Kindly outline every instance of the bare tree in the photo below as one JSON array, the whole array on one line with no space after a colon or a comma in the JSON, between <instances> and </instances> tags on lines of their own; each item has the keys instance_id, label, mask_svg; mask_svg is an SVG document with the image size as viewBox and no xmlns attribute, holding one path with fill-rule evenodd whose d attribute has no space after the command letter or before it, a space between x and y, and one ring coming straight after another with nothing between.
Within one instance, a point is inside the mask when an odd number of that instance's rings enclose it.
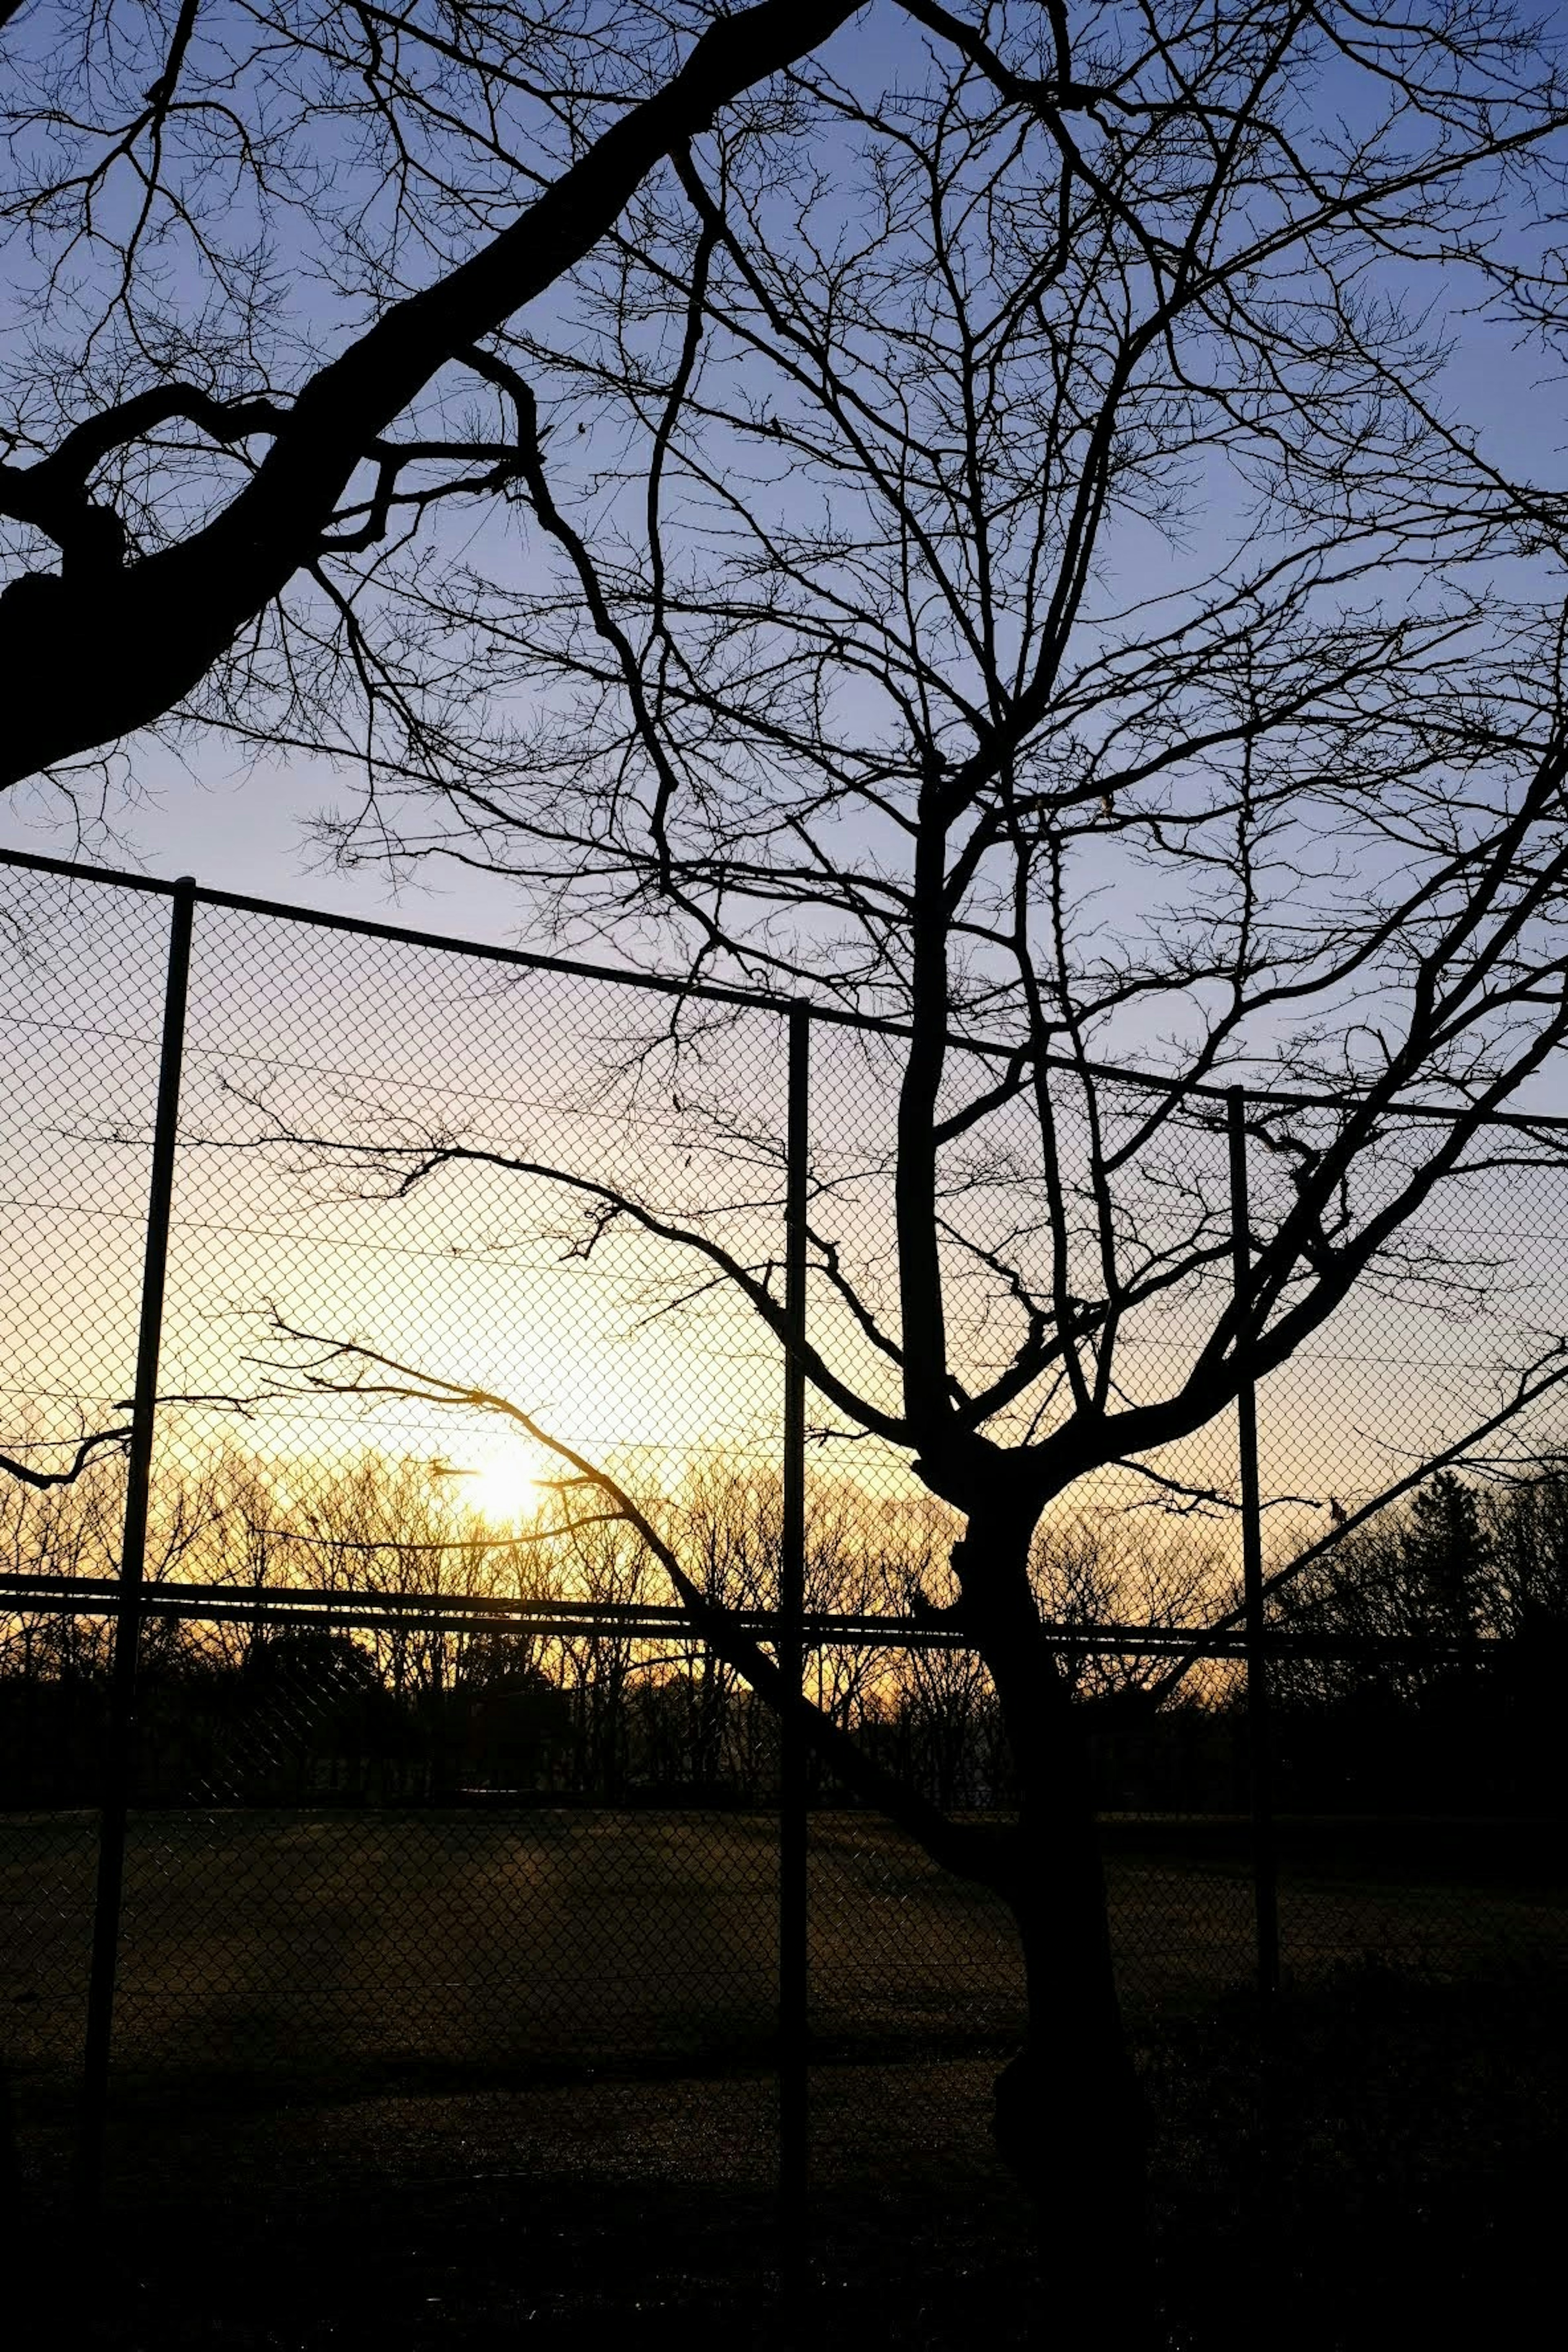
<instances>
[{"instance_id":1,"label":"bare tree","mask_svg":"<svg viewBox=\"0 0 1568 2352\"><path fill-rule=\"evenodd\" d=\"M996 1691L1023 1802L1005 1831L956 1823L863 1754L706 1592L650 1508L530 1409L378 1348L331 1352L311 1373L506 1413L563 1463L563 1494L621 1511L722 1655L774 1705L797 1706L826 1764L1012 1906L1023 1948L1032 2032L997 2091L1000 2141L1063 2235L1089 2249L1121 2232L1139 2199L1138 2096L1120 2023L1080 1723L1030 1579L1037 1527L1054 1500L1200 1435L1366 1282L1419 1289L1454 1276L1401 1236L1568 1033L1562 501L1506 468L1448 404L1442 302L1507 333L1553 320L1562 279L1549 232L1568 113L1556 55L1505 6L1431 0L1393 19L1319 5L947 8L908 0L930 47L835 67L805 53L845 13L761 10L718 22L674 78L593 139L523 217L489 236L488 190L452 200L469 257L400 300L279 418L180 410L224 447L270 441L252 480L156 554L17 583L5 611L21 660L51 638L105 646L100 675L12 740L30 768L170 707L307 561L366 560L363 588L327 598L356 664L374 812L409 856L436 851L521 877L566 936L597 928L679 971L765 982L865 1024L855 1065L819 1055L818 1119L860 1125L813 1182L808 1371L825 1431L890 1448L963 1523L949 1606ZM506 432L464 445L515 499L529 563L478 544L462 571L381 560L381 532L458 481L449 441L374 439L447 365L468 364L505 407ZM705 1219L523 1153L312 1139L403 1191L466 1159L552 1181L582 1202L585 1255L613 1223L686 1246L789 1346L777 1286ZM1237 1289L1217 1087L1244 1079L1258 1181ZM267 717L273 739L322 741L309 630L267 656L299 717ZM714 114L714 102L794 59L776 113ZM20 476L74 486L101 422ZM569 142L593 108L549 89ZM1148 1066L1142 1090L1106 1076L1113 1054ZM1213 1484L1194 1454L1176 1485L1199 1498Z\"/></svg>"},{"instance_id":2,"label":"bare tree","mask_svg":"<svg viewBox=\"0 0 1568 2352\"><path fill-rule=\"evenodd\" d=\"M921 4L931 52L882 91L802 62L789 142L715 130L637 192L597 268L511 337L506 363L531 566L403 588L407 672L445 646L489 715L381 761L444 794L379 805L402 844L519 876L567 937L657 938L668 971L765 983L867 1024L853 1049L817 1031L816 1129L835 1148L813 1172L809 1373L825 1433L879 1442L963 1520L950 1612L984 1663L1004 1716L1023 1805L1005 1833L964 1829L854 1761L837 1725L811 1713L822 1756L1013 1907L1026 1959L1032 2042L998 2086L1000 2139L1058 2228L1083 2240L1137 2200L1138 2098L1121 2032L1070 1663L1046 1633L1030 1575L1037 1529L1055 1499L1111 1475L1212 1497L1201 1434L1368 1282L1417 1294L1461 1277L1404 1234L1436 1190L1474 1166L1486 1124L1568 1035L1561 501L1508 471L1448 405L1444 302L1507 334L1552 314L1560 273L1544 234L1561 169L1564 89L1556 57L1504 8L1426 5L1391 20L1320 6L948 9ZM777 1287L710 1223L528 1154L314 1139L405 1191L467 1158L575 1192L587 1254L611 1224L683 1243L790 1345ZM514 1412L603 1499L616 1482L513 1401L410 1372L389 1332L357 1377ZM1244 1284L1234 1288L1222 1086L1247 1081L1255 1179ZM759 1688L787 1703L766 1657L738 1638L632 1497L621 1496L704 1629ZM588 430L586 457L535 424L571 412ZM1111 1055L1142 1060L1146 1089L1107 1075Z\"/></svg>"},{"instance_id":3,"label":"bare tree","mask_svg":"<svg viewBox=\"0 0 1568 2352\"><path fill-rule=\"evenodd\" d=\"M1127 1702L1147 1699L1163 1677L1149 1653L1110 1651L1102 1645L1105 1630L1118 1626L1173 1631L1203 1622L1235 1595L1234 1569L1214 1529L1162 1513L1131 1521L1126 1514L1100 1512L1055 1521L1037 1531L1032 1564L1035 1594L1044 1622L1061 1630L1058 1654L1062 1671L1077 1696Z\"/></svg>"},{"instance_id":4,"label":"bare tree","mask_svg":"<svg viewBox=\"0 0 1568 2352\"><path fill-rule=\"evenodd\" d=\"M1558 1459L1538 1467L1534 1477L1521 1478L1488 1496L1484 1512L1491 1568L1490 1620L1499 1633L1522 1644L1547 1628L1559 1647L1568 1621L1568 1485Z\"/></svg>"},{"instance_id":5,"label":"bare tree","mask_svg":"<svg viewBox=\"0 0 1568 2352\"><path fill-rule=\"evenodd\" d=\"M299 731L332 742L337 708L360 686L389 719L396 704L377 696L376 574L416 547L415 572L450 503L502 499L520 480L520 444L508 420L502 345L510 322L596 248L650 170L844 25L852 5L451 5L428 21L406 6L240 5L240 0L133 0L108 10L77 0L0 10L6 132L0 214L12 266L10 350L0 396L0 508L7 576L0 613L8 719L0 782L49 772L73 789L132 731L194 719L225 721L255 741ZM405 709L411 728L461 701L462 682L439 662Z\"/></svg>"}]
</instances>

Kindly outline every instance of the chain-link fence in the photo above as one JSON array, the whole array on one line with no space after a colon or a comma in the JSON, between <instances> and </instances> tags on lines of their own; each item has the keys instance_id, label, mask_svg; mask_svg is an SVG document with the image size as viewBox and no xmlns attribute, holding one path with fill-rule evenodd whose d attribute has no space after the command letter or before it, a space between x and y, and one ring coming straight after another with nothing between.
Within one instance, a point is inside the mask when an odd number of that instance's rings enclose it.
<instances>
[{"instance_id":1,"label":"chain-link fence","mask_svg":"<svg viewBox=\"0 0 1568 2352\"><path fill-rule=\"evenodd\" d=\"M679 2178L684 2165L762 2182L805 2114L818 2175L982 2145L991 2075L1023 2028L1022 1973L1007 1912L846 1793L700 1627L714 1606L884 1769L952 1815L1005 1817L1017 1791L994 1687L952 1608L957 1522L896 1441L902 1302L895 1225L901 1039L777 1005L16 859L0 866L7 1334L0 1518L0 1845L8 2068L28 2165L64 2160L88 2040L89 2120L198 2097L237 2171L290 2161L290 2131L379 2168L472 2161L482 2097L506 2087L514 2158L549 2174ZM1550 1121L1487 1126L1311 1335L1258 1382L1256 1508L1230 1405L1068 1483L1034 1541L1038 1601L1087 1727L1124 2008L1139 2031L1274 1968L1296 1981L1365 1954L1457 1972L1561 1940L1539 1823L1562 1808L1555 1661L1568 1621L1568 1484L1559 1475L1567 1170ZM1203 1372L1260 1235L1284 1228L1343 1107L1219 1097L1070 1067L1024 1093L994 1060L954 1051L947 1077L941 1258L950 1357L1001 1438L1033 1443L1088 1375L1067 1349L1007 1391L1046 1319L1094 1339L1118 1409L1155 1404ZM1415 1115L1384 1118L1344 1184L1343 1220L1376 1216L1443 1131ZM264 2094L266 2139L234 2136ZM1302 1234L1306 1276L1337 1237Z\"/></svg>"}]
</instances>

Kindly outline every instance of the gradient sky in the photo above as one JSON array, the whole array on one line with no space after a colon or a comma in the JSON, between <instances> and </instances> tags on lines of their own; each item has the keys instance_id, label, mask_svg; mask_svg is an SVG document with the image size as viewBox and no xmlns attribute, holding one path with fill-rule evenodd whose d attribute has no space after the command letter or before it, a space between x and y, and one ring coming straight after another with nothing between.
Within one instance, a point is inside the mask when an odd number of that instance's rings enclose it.
<instances>
[{"instance_id":1,"label":"gradient sky","mask_svg":"<svg viewBox=\"0 0 1568 2352\"><path fill-rule=\"evenodd\" d=\"M374 866L348 872L332 869L310 845L310 822L318 810L353 803L353 780L334 773L329 763L295 758L274 766L254 767L237 751L215 740L187 749L184 761L155 744L127 746L135 791L109 808L106 824L89 823L81 851L95 862L137 866L166 877L187 871L211 884L363 915L391 911L412 924L496 940L510 939L526 919L512 887L437 864L399 893ZM1478 331L1462 315L1472 289L1453 283L1447 290L1457 349L1449 384L1452 406L1479 425L1495 453L1511 467L1550 483L1562 479L1564 467L1562 389L1536 353L1509 352L1495 333ZM77 821L57 795L37 786L0 796L0 845L75 855ZM869 10L833 45L836 60L852 71L896 68L924 38L891 5ZM1224 515L1195 516L1182 569L1199 571L1227 525ZM1317 96L1325 110L1341 111L1351 93L1331 77Z\"/></svg>"}]
</instances>

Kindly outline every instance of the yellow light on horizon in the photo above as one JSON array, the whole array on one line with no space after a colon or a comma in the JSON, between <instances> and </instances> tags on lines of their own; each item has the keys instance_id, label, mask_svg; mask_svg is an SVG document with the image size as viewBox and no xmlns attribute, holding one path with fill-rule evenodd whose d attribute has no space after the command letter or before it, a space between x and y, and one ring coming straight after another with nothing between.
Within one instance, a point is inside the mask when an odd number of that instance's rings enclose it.
<instances>
[{"instance_id":1,"label":"yellow light on horizon","mask_svg":"<svg viewBox=\"0 0 1568 2352\"><path fill-rule=\"evenodd\" d=\"M472 1478L465 1482L464 1500L490 1525L505 1528L533 1517L538 1512L542 1494L536 1480L522 1462L501 1454L480 1467Z\"/></svg>"}]
</instances>

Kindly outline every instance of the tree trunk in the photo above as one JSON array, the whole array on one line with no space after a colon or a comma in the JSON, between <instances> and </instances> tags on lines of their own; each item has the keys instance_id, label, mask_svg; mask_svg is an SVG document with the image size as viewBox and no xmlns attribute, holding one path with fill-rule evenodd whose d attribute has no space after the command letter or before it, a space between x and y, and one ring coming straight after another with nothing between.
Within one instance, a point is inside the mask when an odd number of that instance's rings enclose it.
<instances>
[{"instance_id":1,"label":"tree trunk","mask_svg":"<svg viewBox=\"0 0 1568 2352\"><path fill-rule=\"evenodd\" d=\"M1057 1822L1046 1836L1021 1832L1012 1906L1026 1961L1026 2043L997 2079L994 2131L999 2151L1038 2207L1045 2254L1059 2252L1072 2267L1088 2274L1109 2263L1121 2280L1142 2266L1146 2239L1145 2120L1142 2098L1126 2041L1112 1972L1102 1871L1091 1818L1078 1823ZM1085 2277L1090 2294L1103 2294L1106 2273Z\"/></svg>"},{"instance_id":2,"label":"tree trunk","mask_svg":"<svg viewBox=\"0 0 1568 2352\"><path fill-rule=\"evenodd\" d=\"M1085 1735L1064 1675L1044 1636L1026 1573L1033 1517L983 1523L973 1517L955 1562L963 1590L963 1613L994 1680L1022 1798L1005 1890L1019 1930L1026 1971L1027 2041L996 2082L994 2129L999 2152L1037 2206L1047 2297L1058 2321L1068 2317L1062 2298L1079 2296L1100 2341L1138 2345L1149 2333L1144 2104L1124 2032L1114 1978L1106 1894Z\"/></svg>"}]
</instances>

